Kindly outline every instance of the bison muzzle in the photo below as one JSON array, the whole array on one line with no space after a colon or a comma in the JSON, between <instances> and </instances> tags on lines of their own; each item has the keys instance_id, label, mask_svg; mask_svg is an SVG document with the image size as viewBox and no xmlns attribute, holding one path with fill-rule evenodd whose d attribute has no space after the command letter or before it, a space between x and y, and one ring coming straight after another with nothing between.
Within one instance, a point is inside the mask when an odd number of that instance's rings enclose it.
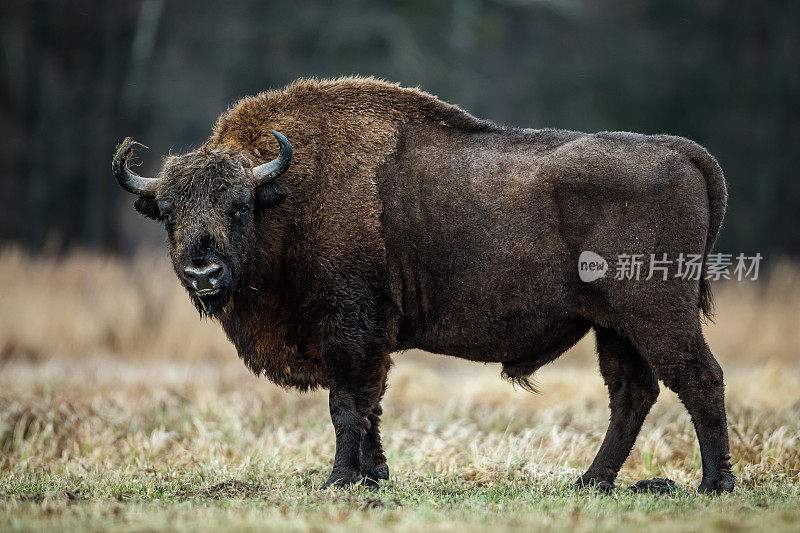
<instances>
[{"instance_id":1,"label":"bison muzzle","mask_svg":"<svg viewBox=\"0 0 800 533\"><path fill-rule=\"evenodd\" d=\"M122 188L137 195L136 210L165 224L173 268L199 311L219 322L249 369L287 388L328 387L336 442L334 466L325 487L362 483L373 485L389 476L379 431L382 399L393 352L415 348L477 361L501 363L503 376L528 389L532 374L594 329L601 372L610 394L611 420L595 461L576 484L610 489L659 393L658 380L677 393L695 425L702 457L702 492L732 491L734 481L730 464L722 372L704 339L700 318L711 311L711 292L705 276L627 279L599 273L582 282L578 268L580 254L590 251L599 264L621 254L674 258L682 254L709 255L719 231L726 206L726 185L718 163L697 143L675 136L516 129L481 120L426 93L368 78L350 78L328 81L300 80L284 89L245 98L220 117L209 140L193 152L165 159L157 177L133 174L127 162L135 143L126 138L113 159L113 173Z\"/></svg>"}]
</instances>

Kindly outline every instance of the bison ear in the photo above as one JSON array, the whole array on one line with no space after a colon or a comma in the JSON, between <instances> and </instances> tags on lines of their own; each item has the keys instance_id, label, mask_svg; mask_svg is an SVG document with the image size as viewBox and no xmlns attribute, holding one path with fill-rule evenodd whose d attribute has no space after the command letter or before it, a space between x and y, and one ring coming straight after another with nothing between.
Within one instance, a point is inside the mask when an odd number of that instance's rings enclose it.
<instances>
[{"instance_id":1,"label":"bison ear","mask_svg":"<svg viewBox=\"0 0 800 533\"><path fill-rule=\"evenodd\" d=\"M154 198L141 196L134 202L134 209L144 216L155 220L160 220L160 210L156 200Z\"/></svg>"},{"instance_id":2,"label":"bison ear","mask_svg":"<svg viewBox=\"0 0 800 533\"><path fill-rule=\"evenodd\" d=\"M272 182L256 189L256 195L255 204L257 212L262 212L272 208L276 207L284 202L291 192L289 188L282 184Z\"/></svg>"}]
</instances>

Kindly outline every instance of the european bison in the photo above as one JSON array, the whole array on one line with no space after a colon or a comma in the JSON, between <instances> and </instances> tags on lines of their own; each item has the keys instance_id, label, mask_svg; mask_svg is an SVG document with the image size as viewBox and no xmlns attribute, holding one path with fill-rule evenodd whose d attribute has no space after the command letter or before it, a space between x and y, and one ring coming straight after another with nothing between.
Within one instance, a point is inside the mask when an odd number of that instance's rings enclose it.
<instances>
[{"instance_id":1,"label":"european bison","mask_svg":"<svg viewBox=\"0 0 800 533\"><path fill-rule=\"evenodd\" d=\"M634 280L608 275L589 283L580 280L577 266L580 253L588 250L606 259L622 254L709 255L718 233L726 206L726 187L719 164L700 145L681 137L508 128L477 118L426 93L369 78L350 78L328 81L300 80L283 89L243 99L220 117L208 142L188 154L166 158L157 178L140 177L126 165L134 143L126 138L113 159L113 172L121 187L138 195L136 210L165 224L173 267L200 313L219 321L248 368L289 389L329 388L330 412L336 435L335 463L325 486L374 483L389 476L379 432L382 398L393 351L417 348L477 361L502 363L504 377L530 389L529 377L594 328L601 372L610 393L611 423L595 460L576 485L610 489L659 393L658 379L678 394L694 422L701 449L703 475L700 492L731 491L735 483L730 467L722 371L705 342L701 328L701 311L708 315L712 301L707 280L674 276Z\"/></svg>"}]
</instances>

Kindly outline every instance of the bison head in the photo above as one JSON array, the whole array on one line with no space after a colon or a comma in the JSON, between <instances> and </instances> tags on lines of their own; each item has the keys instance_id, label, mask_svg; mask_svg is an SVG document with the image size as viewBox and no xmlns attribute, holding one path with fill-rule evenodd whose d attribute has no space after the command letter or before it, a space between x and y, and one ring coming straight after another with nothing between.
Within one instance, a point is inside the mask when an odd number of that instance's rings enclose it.
<instances>
[{"instance_id":1,"label":"bison head","mask_svg":"<svg viewBox=\"0 0 800 533\"><path fill-rule=\"evenodd\" d=\"M130 170L127 163L135 143L128 137L118 148L112 164L114 176L123 189L139 196L135 204L136 210L148 217L163 222L167 232L169 250L175 272L200 312L212 317L224 309L231 296L246 279L250 280L253 270L266 268L263 255L278 238L273 228L268 236L263 234L271 225L266 219L286 197L290 190L272 181L288 169L292 158L292 149L288 140L278 132L272 131L281 147L277 159L259 165L247 154L234 148L207 145L187 154L166 158L157 178L139 176Z\"/></svg>"}]
</instances>

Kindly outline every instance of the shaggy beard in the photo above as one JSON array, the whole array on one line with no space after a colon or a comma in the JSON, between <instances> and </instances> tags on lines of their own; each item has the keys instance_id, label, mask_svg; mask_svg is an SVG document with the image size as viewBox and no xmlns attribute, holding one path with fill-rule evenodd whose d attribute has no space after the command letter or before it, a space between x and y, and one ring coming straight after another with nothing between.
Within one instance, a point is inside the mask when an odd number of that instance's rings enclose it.
<instances>
[{"instance_id":1,"label":"shaggy beard","mask_svg":"<svg viewBox=\"0 0 800 533\"><path fill-rule=\"evenodd\" d=\"M218 294L211 296L201 297L190 292L190 298L193 304L203 318L205 317L213 319L224 310L230 298L231 293L229 288L225 288Z\"/></svg>"}]
</instances>

